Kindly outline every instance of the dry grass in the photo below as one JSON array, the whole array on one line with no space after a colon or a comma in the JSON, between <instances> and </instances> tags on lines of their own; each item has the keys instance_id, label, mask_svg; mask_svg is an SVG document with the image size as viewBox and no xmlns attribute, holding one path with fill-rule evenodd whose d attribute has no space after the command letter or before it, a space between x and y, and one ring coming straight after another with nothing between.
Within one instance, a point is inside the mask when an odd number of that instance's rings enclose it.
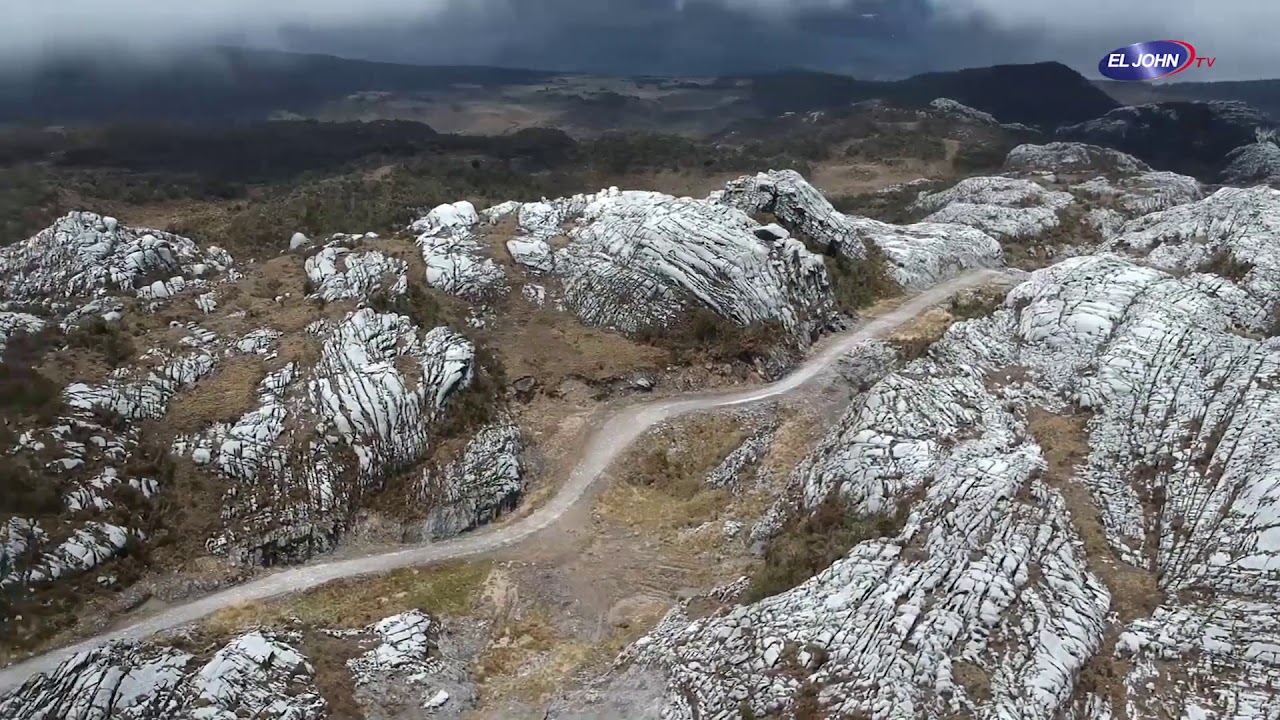
<instances>
[{"instance_id":1,"label":"dry grass","mask_svg":"<svg viewBox=\"0 0 1280 720\"><path fill-rule=\"evenodd\" d=\"M205 631L213 635L228 636L243 628L255 626L284 626L295 620L312 627L335 628L359 628L396 613L417 609L443 616L466 615L472 610L482 584L492 569L492 563L487 561L449 563L431 567L402 569L381 575L336 581L305 592L275 600L245 603L222 610L210 616L203 624Z\"/></svg>"},{"instance_id":2,"label":"dry grass","mask_svg":"<svg viewBox=\"0 0 1280 720\"><path fill-rule=\"evenodd\" d=\"M850 162L847 158L821 162L814 165L810 182L830 196L853 195L876 192L891 185L911 181L922 177L937 178L946 178L954 175L948 160L929 161L914 159L905 159L893 165L877 162Z\"/></svg>"},{"instance_id":3,"label":"dry grass","mask_svg":"<svg viewBox=\"0 0 1280 720\"><path fill-rule=\"evenodd\" d=\"M933 344L940 340L955 320L951 313L941 308L934 308L908 322L900 326L887 336L886 341L897 349L904 360L913 360L923 356Z\"/></svg>"},{"instance_id":4,"label":"dry grass","mask_svg":"<svg viewBox=\"0 0 1280 720\"><path fill-rule=\"evenodd\" d=\"M1087 418L1082 415L1058 415L1034 408L1028 416L1028 428L1042 448L1048 467L1045 480L1063 496L1075 526L1083 541L1090 570L1099 576L1111 591L1113 608L1124 623L1150 615L1162 600L1155 573L1148 569L1133 567L1116 556L1109 542L1096 505L1088 488L1075 478L1075 468L1088 458Z\"/></svg>"},{"instance_id":5,"label":"dry grass","mask_svg":"<svg viewBox=\"0 0 1280 720\"><path fill-rule=\"evenodd\" d=\"M358 644L350 639L335 638L320 632L307 632L304 637L300 650L310 661L315 671L315 682L317 689L328 705L328 717L332 720L363 720L365 716L355 696L356 687L354 679L346 663L361 654Z\"/></svg>"},{"instance_id":6,"label":"dry grass","mask_svg":"<svg viewBox=\"0 0 1280 720\"><path fill-rule=\"evenodd\" d=\"M266 369L257 357L235 356L221 362L212 374L198 381L188 390L177 395L170 403L164 419L165 425L171 431L182 433L194 432L218 422L232 422L258 405L257 385L266 375Z\"/></svg>"},{"instance_id":7,"label":"dry grass","mask_svg":"<svg viewBox=\"0 0 1280 720\"><path fill-rule=\"evenodd\" d=\"M485 345L501 349L501 358L510 379L533 375L543 387L555 388L565 378L578 377L594 380L606 380L633 371L650 371L664 366L666 354L660 349L630 339L620 334L586 326L571 314L548 308L537 308L523 301L514 299L499 315L499 323L495 329L479 332Z\"/></svg>"},{"instance_id":8,"label":"dry grass","mask_svg":"<svg viewBox=\"0 0 1280 720\"><path fill-rule=\"evenodd\" d=\"M1108 588L1111 598L1111 609L1118 614L1119 623L1109 628L1099 649L1081 672L1076 691L1110 697L1121 718L1127 717L1125 680L1129 669L1128 661L1114 656L1115 643L1124 626L1136 619L1150 616L1163 599L1155 572L1130 565L1115 555L1108 541L1097 507L1089 489L1075 478L1077 466L1088 459L1087 417L1083 415L1059 415L1035 408L1028 415L1028 429L1041 446L1048 466L1044 480L1063 496L1074 525L1083 542L1088 567Z\"/></svg>"},{"instance_id":9,"label":"dry grass","mask_svg":"<svg viewBox=\"0 0 1280 720\"><path fill-rule=\"evenodd\" d=\"M991 680L987 672L975 664L962 660L952 661L952 675L956 682L964 689L966 694L973 702L981 704L991 700Z\"/></svg>"},{"instance_id":10,"label":"dry grass","mask_svg":"<svg viewBox=\"0 0 1280 720\"><path fill-rule=\"evenodd\" d=\"M729 492L710 487L705 482L706 475L746 439L747 434L737 419L725 415L703 414L648 434L619 461L620 480L600 495L595 511L602 518L622 526L656 532L677 530L717 519L729 503Z\"/></svg>"},{"instance_id":11,"label":"dry grass","mask_svg":"<svg viewBox=\"0 0 1280 720\"><path fill-rule=\"evenodd\" d=\"M282 366L288 363L295 363L298 367L305 368L314 366L320 358L321 352L320 342L313 336L302 334L291 334L281 338L277 347L277 353L276 364Z\"/></svg>"}]
</instances>

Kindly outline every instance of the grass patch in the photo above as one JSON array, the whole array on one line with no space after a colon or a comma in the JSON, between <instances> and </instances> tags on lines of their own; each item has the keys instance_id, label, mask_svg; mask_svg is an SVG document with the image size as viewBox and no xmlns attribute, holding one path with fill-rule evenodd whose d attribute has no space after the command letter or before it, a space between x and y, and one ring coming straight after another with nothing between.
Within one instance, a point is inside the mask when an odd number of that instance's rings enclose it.
<instances>
[{"instance_id":1,"label":"grass patch","mask_svg":"<svg viewBox=\"0 0 1280 720\"><path fill-rule=\"evenodd\" d=\"M100 317L95 317L91 320L80 324L66 334L66 344L70 348L87 350L100 356L109 368L114 369L119 368L135 356L136 350L131 338L118 324L109 323Z\"/></svg>"},{"instance_id":2,"label":"grass patch","mask_svg":"<svg viewBox=\"0 0 1280 720\"><path fill-rule=\"evenodd\" d=\"M832 493L810 513L791 518L767 545L763 562L752 576L749 587L742 597L742 603L752 603L790 590L826 569L849 552L851 548L866 540L894 536L900 532L908 515L905 502L895 514L858 515L850 512L845 503L836 493Z\"/></svg>"},{"instance_id":3,"label":"grass patch","mask_svg":"<svg viewBox=\"0 0 1280 720\"><path fill-rule=\"evenodd\" d=\"M482 585L492 568L490 561L452 562L426 568L406 568L379 575L341 580L280 599L242 604L224 609L210 616L204 623L205 630L213 635L227 636L251 626L284 626L296 621L317 628L360 628L394 614L417 609L437 615L449 616L464 615L472 610Z\"/></svg>"},{"instance_id":4,"label":"grass patch","mask_svg":"<svg viewBox=\"0 0 1280 720\"><path fill-rule=\"evenodd\" d=\"M866 244L866 258L859 260L851 259L838 252L823 255L832 285L833 295L840 310L850 314L873 304L879 300L899 294L901 290L886 273L883 253L874 244Z\"/></svg>"},{"instance_id":5,"label":"grass patch","mask_svg":"<svg viewBox=\"0 0 1280 720\"><path fill-rule=\"evenodd\" d=\"M178 394L170 403L164 419L167 427L179 433L194 432L218 422L233 422L258 405L257 385L266 375L266 370L257 358L237 356L226 360L217 367L212 375L196 382L194 386L185 392Z\"/></svg>"},{"instance_id":6,"label":"grass patch","mask_svg":"<svg viewBox=\"0 0 1280 720\"><path fill-rule=\"evenodd\" d=\"M328 717L332 720L363 720L365 715L355 697L356 683L346 662L362 654L358 644L349 639L335 638L320 632L310 632L305 635L300 649L315 669L315 682L317 689L328 705Z\"/></svg>"},{"instance_id":7,"label":"grass patch","mask_svg":"<svg viewBox=\"0 0 1280 720\"><path fill-rule=\"evenodd\" d=\"M886 341L897 350L901 359L905 361L911 361L924 356L932 345L942 338L955 321L954 317L944 309L934 308L898 328L887 337Z\"/></svg>"},{"instance_id":8,"label":"grass patch","mask_svg":"<svg viewBox=\"0 0 1280 720\"><path fill-rule=\"evenodd\" d=\"M1008 291L1006 287L998 285L987 285L982 287L966 289L952 296L949 302L948 310L956 321L974 319L988 316L995 312L1003 303Z\"/></svg>"},{"instance_id":9,"label":"grass patch","mask_svg":"<svg viewBox=\"0 0 1280 720\"><path fill-rule=\"evenodd\" d=\"M744 326L719 316L708 308L697 306L681 320L658 327L646 328L637 333L637 340L646 344L666 349L672 364L687 365L705 364L709 362L724 363L742 362L749 363L758 358L766 357L780 349L780 344L787 336L785 329L778 322L758 322Z\"/></svg>"},{"instance_id":10,"label":"grass patch","mask_svg":"<svg viewBox=\"0 0 1280 720\"><path fill-rule=\"evenodd\" d=\"M916 159L926 161L943 160L946 155L946 148L942 138L916 132L900 131L896 132L885 132L855 141L848 146L844 154L848 157L861 160L886 163L891 165L900 163L903 159Z\"/></svg>"},{"instance_id":11,"label":"grass patch","mask_svg":"<svg viewBox=\"0 0 1280 720\"><path fill-rule=\"evenodd\" d=\"M746 439L747 434L736 420L727 416L708 414L660 430L649 435L619 461L620 480L602 494L597 509L601 515L623 526L659 531L675 531L716 519L731 499L728 491L713 488L706 483L706 475Z\"/></svg>"},{"instance_id":12,"label":"grass patch","mask_svg":"<svg viewBox=\"0 0 1280 720\"><path fill-rule=\"evenodd\" d=\"M450 398L442 418L436 428L438 438L444 439L461 437L497 421L503 402L503 396L507 383L506 370L501 358L489 346L475 345L475 369L473 379L470 385Z\"/></svg>"}]
</instances>

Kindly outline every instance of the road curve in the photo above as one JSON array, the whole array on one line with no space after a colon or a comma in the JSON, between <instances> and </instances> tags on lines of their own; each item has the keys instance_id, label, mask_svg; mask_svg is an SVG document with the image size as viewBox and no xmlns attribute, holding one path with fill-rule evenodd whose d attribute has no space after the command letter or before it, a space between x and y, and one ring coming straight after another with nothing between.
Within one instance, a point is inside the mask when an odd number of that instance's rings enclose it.
<instances>
[{"instance_id":1,"label":"road curve","mask_svg":"<svg viewBox=\"0 0 1280 720\"><path fill-rule=\"evenodd\" d=\"M655 424L697 411L754 403L788 394L827 370L856 343L886 333L961 289L984 284L1004 275L1000 270L983 270L966 274L920 293L889 312L840 335L834 336L795 370L776 382L745 390L698 393L643 402L619 410L598 427L583 446L582 457L569 478L549 502L516 522L390 553L296 567L268 575L161 612L135 624L107 632L77 644L51 651L0 670L0 694L7 693L35 674L52 670L72 655L114 640L139 640L165 630L196 621L219 610L243 602L266 599L309 589L333 580L388 571L399 568L473 556L514 544L556 522L583 497L589 487L624 449Z\"/></svg>"}]
</instances>

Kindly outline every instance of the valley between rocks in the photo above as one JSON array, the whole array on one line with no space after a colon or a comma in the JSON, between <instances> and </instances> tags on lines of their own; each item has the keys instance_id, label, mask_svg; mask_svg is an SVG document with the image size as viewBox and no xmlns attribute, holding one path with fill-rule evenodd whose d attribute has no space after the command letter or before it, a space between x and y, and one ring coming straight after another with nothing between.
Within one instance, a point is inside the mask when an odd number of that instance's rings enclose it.
<instances>
[{"instance_id":1,"label":"valley between rocks","mask_svg":"<svg viewBox=\"0 0 1280 720\"><path fill-rule=\"evenodd\" d=\"M187 593L248 580L194 603L141 609L145 620L107 644L8 668L0 715L17 718L450 717L611 718L1274 718L1280 678L1276 613L1277 376L1280 371L1280 190L1207 186L1106 147L1056 142L1014 147L1000 174L886 187L861 201L895 222L842 212L794 170L744 175L703 199L619 190L479 208L462 201L428 209L399 236L337 235L320 243L298 235L280 257L246 265L220 249L82 212L0 255L6 368L22 382L67 380L6 418L25 469L9 502L3 563L10 636L47 647L50 616L76 592L90 615L162 576L185 578ZM735 391L739 400L797 387L830 360L836 375L771 401L715 410L700 390L782 377L776 386ZM262 568L330 555L343 558L252 578ZM584 448L564 441L591 427L612 442ZM942 102L936 109L990 130L992 122ZM427 541L414 549L360 558L390 543ZM58 477L53 501L30 478ZM877 295L906 291L920 296L873 305ZM994 286L992 269L1021 268ZM605 421L599 408L632 408Z\"/></svg>"}]
</instances>

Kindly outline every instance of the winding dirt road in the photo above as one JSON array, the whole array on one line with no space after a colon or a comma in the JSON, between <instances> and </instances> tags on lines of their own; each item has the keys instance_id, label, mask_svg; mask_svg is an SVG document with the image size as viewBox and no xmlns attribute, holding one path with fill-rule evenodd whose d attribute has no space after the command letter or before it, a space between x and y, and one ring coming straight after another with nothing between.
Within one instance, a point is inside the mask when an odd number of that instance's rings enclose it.
<instances>
[{"instance_id":1,"label":"winding dirt road","mask_svg":"<svg viewBox=\"0 0 1280 720\"><path fill-rule=\"evenodd\" d=\"M700 393L643 402L619 410L598 427L585 443L581 460L554 498L522 520L446 540L389 553L297 567L271 574L164 611L125 628L110 631L80 643L43 654L0 670L0 694L6 693L34 674L52 670L70 656L113 640L136 640L198 620L228 606L299 592L338 579L384 572L399 568L473 556L511 545L557 522L631 443L657 423L697 411L754 403L788 394L825 372L856 343L885 334L961 289L982 285L1006 274L1000 271L987 270L968 273L916 295L893 310L823 343L821 349L788 375L770 384L745 390Z\"/></svg>"}]
</instances>

